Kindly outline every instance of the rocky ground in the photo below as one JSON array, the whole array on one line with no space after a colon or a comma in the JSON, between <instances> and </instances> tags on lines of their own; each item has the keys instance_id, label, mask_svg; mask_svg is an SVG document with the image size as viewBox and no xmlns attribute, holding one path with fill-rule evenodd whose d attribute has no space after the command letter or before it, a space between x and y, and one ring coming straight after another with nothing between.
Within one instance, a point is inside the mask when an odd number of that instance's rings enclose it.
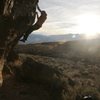
<instances>
[{"instance_id":1,"label":"rocky ground","mask_svg":"<svg viewBox=\"0 0 100 100\"><path fill-rule=\"evenodd\" d=\"M12 99L19 100L100 100L100 58L99 45L96 45L97 43L94 44L89 42L85 44L82 43L84 42L72 42L64 43L58 42L60 43L46 43L30 45L20 45L16 47L15 51L19 54L17 58L10 61L5 65L4 74L4 83L1 89L0 90L0 100L14 100Z\"/></svg>"}]
</instances>

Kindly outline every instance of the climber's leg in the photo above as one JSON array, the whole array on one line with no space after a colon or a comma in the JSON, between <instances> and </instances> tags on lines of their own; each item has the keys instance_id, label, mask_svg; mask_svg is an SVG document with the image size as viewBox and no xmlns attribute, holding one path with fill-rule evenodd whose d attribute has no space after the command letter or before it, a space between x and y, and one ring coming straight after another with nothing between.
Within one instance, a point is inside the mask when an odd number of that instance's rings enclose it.
<instances>
[{"instance_id":1,"label":"climber's leg","mask_svg":"<svg viewBox=\"0 0 100 100\"><path fill-rule=\"evenodd\" d=\"M27 39L29 35L29 33L30 35L33 30L32 25L26 32L23 37L20 41L25 42Z\"/></svg>"},{"instance_id":2,"label":"climber's leg","mask_svg":"<svg viewBox=\"0 0 100 100\"><path fill-rule=\"evenodd\" d=\"M42 27L36 24L34 25L29 27L29 28L26 32L22 39L19 41L25 42L30 34L34 31L40 29L38 28Z\"/></svg>"}]
</instances>

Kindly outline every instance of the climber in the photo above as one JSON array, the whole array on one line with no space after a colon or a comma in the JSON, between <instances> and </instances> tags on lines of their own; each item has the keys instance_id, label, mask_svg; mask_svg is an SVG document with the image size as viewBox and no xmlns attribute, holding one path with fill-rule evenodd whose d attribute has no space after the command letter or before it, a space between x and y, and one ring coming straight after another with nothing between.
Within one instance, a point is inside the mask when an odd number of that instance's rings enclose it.
<instances>
[{"instance_id":1,"label":"climber","mask_svg":"<svg viewBox=\"0 0 100 100\"><path fill-rule=\"evenodd\" d=\"M40 16L39 18L38 13L36 13L37 17L37 21L34 25L30 26L28 30L26 32L23 37L20 41L25 42L27 39L30 33L31 35L31 32L39 29L40 29L47 18L47 15L45 11L41 11L41 10L37 4L37 9L38 9L41 15Z\"/></svg>"}]
</instances>

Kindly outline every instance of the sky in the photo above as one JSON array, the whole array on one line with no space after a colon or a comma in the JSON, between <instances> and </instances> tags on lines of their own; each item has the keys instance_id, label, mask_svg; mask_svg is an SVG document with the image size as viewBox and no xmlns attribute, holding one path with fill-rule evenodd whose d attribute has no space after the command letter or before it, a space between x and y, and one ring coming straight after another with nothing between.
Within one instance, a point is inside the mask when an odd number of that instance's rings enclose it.
<instances>
[{"instance_id":1,"label":"sky","mask_svg":"<svg viewBox=\"0 0 100 100\"><path fill-rule=\"evenodd\" d=\"M99 27L100 25L100 0L40 0L39 3L39 7L40 5L41 9L45 10L47 13L48 14L47 19L42 28L32 33L47 35L55 35L66 34L73 33L71 34L77 33L81 34L83 33L92 34L99 33L100 31Z\"/></svg>"}]
</instances>

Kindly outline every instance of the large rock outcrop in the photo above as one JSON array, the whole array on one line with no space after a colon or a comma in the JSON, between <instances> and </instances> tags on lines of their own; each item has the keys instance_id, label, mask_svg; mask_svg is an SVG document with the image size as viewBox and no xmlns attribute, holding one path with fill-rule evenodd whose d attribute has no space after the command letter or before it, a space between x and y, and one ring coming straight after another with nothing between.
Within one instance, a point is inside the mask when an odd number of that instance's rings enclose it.
<instances>
[{"instance_id":1,"label":"large rock outcrop","mask_svg":"<svg viewBox=\"0 0 100 100\"><path fill-rule=\"evenodd\" d=\"M22 37L24 32L33 24L35 19L34 19L36 8L36 6L38 2L38 0L0 0L0 85L2 85L2 70L8 56L14 47L18 42L21 37Z\"/></svg>"}]
</instances>

